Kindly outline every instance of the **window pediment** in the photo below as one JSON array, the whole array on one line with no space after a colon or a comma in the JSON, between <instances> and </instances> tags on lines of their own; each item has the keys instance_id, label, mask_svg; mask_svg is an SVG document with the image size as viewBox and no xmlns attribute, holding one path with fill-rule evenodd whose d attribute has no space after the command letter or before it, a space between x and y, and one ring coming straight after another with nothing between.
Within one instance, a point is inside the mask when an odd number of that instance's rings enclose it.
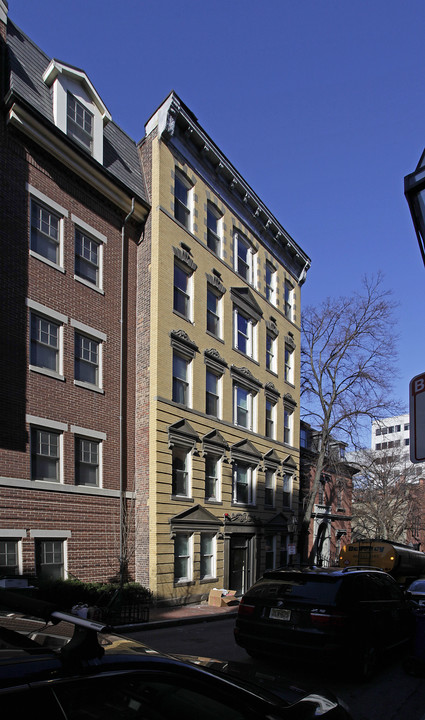
<instances>
[{"instance_id":1,"label":"window pediment","mask_svg":"<svg viewBox=\"0 0 425 720\"><path fill-rule=\"evenodd\" d=\"M230 290L231 298L234 304L251 317L258 322L262 317L263 313L252 292L248 287L239 287L241 288L232 287Z\"/></svg>"},{"instance_id":2,"label":"window pediment","mask_svg":"<svg viewBox=\"0 0 425 720\"><path fill-rule=\"evenodd\" d=\"M256 466L260 463L262 459L262 455L253 444L253 443L248 440L243 440L237 443L236 443L231 446L231 461L234 462L240 461L241 462L246 462Z\"/></svg>"},{"instance_id":3,"label":"window pediment","mask_svg":"<svg viewBox=\"0 0 425 720\"><path fill-rule=\"evenodd\" d=\"M170 518L171 534L177 530L181 531L184 530L189 532L200 531L208 531L216 533L218 528L222 525L221 520L199 504L194 507L184 511Z\"/></svg>"},{"instance_id":4,"label":"window pediment","mask_svg":"<svg viewBox=\"0 0 425 720\"><path fill-rule=\"evenodd\" d=\"M176 445L188 448L194 450L197 442L199 441L199 436L190 424L186 419L183 419L168 427L168 444L171 449L175 445Z\"/></svg>"}]
</instances>

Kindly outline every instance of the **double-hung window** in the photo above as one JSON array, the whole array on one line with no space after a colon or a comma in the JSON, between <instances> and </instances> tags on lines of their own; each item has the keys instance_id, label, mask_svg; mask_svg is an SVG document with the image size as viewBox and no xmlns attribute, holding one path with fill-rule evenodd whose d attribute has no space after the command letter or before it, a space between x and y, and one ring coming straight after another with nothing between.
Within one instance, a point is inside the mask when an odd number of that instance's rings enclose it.
<instances>
[{"instance_id":1,"label":"double-hung window","mask_svg":"<svg viewBox=\"0 0 425 720\"><path fill-rule=\"evenodd\" d=\"M265 432L265 436L271 439L275 439L276 413L276 403L271 400L270 398L266 398L266 419Z\"/></svg>"},{"instance_id":2,"label":"double-hung window","mask_svg":"<svg viewBox=\"0 0 425 720\"><path fill-rule=\"evenodd\" d=\"M293 286L290 282L286 280L284 286L284 314L288 320L293 320L293 298L294 290Z\"/></svg>"},{"instance_id":3,"label":"double-hung window","mask_svg":"<svg viewBox=\"0 0 425 720\"><path fill-rule=\"evenodd\" d=\"M293 363L294 353L293 349L289 345L285 344L285 354L284 375L285 381L292 384L294 383L294 374L293 369L294 365Z\"/></svg>"},{"instance_id":4,"label":"double-hung window","mask_svg":"<svg viewBox=\"0 0 425 720\"><path fill-rule=\"evenodd\" d=\"M272 469L266 467L265 476L265 497L264 501L266 506L273 507L275 506L275 494L276 476L276 472Z\"/></svg>"},{"instance_id":5,"label":"double-hung window","mask_svg":"<svg viewBox=\"0 0 425 720\"><path fill-rule=\"evenodd\" d=\"M76 228L75 235L75 274L87 282L96 286L100 286L100 273L101 245L98 241Z\"/></svg>"},{"instance_id":6,"label":"double-hung window","mask_svg":"<svg viewBox=\"0 0 425 720\"><path fill-rule=\"evenodd\" d=\"M216 337L220 338L221 336L220 302L221 298L215 290L209 286L207 288L207 331Z\"/></svg>"},{"instance_id":7,"label":"double-hung window","mask_svg":"<svg viewBox=\"0 0 425 720\"><path fill-rule=\"evenodd\" d=\"M32 312L31 315L31 332L30 365L40 368L43 368L54 373L60 373L60 338L61 326L58 322Z\"/></svg>"},{"instance_id":8,"label":"double-hung window","mask_svg":"<svg viewBox=\"0 0 425 720\"><path fill-rule=\"evenodd\" d=\"M205 458L205 499L218 501L220 499L219 482L219 473L220 461L217 456L208 454Z\"/></svg>"},{"instance_id":9,"label":"double-hung window","mask_svg":"<svg viewBox=\"0 0 425 720\"><path fill-rule=\"evenodd\" d=\"M255 472L251 465L239 462L233 464L233 502L239 504L254 504L255 498L254 476Z\"/></svg>"},{"instance_id":10,"label":"double-hung window","mask_svg":"<svg viewBox=\"0 0 425 720\"><path fill-rule=\"evenodd\" d=\"M276 372L277 368L277 339L275 335L270 332L266 332L266 368L272 372Z\"/></svg>"},{"instance_id":11,"label":"double-hung window","mask_svg":"<svg viewBox=\"0 0 425 720\"><path fill-rule=\"evenodd\" d=\"M48 208L32 200L31 203L31 241L30 246L32 251L56 265L60 265L61 217L54 213Z\"/></svg>"},{"instance_id":12,"label":"double-hung window","mask_svg":"<svg viewBox=\"0 0 425 720\"><path fill-rule=\"evenodd\" d=\"M221 240L220 236L221 214L215 206L208 200L207 209L207 247L211 250L219 257L221 256Z\"/></svg>"},{"instance_id":13,"label":"double-hung window","mask_svg":"<svg viewBox=\"0 0 425 720\"><path fill-rule=\"evenodd\" d=\"M285 472L283 475L283 507L291 507L292 487L292 474Z\"/></svg>"},{"instance_id":14,"label":"double-hung window","mask_svg":"<svg viewBox=\"0 0 425 720\"><path fill-rule=\"evenodd\" d=\"M276 565L276 536L265 536L265 569L269 570L273 569Z\"/></svg>"},{"instance_id":15,"label":"double-hung window","mask_svg":"<svg viewBox=\"0 0 425 720\"><path fill-rule=\"evenodd\" d=\"M191 282L192 284L191 274L179 263L175 260L174 267L174 294L173 307L174 311L178 313L188 320L191 320Z\"/></svg>"},{"instance_id":16,"label":"double-hung window","mask_svg":"<svg viewBox=\"0 0 425 720\"><path fill-rule=\"evenodd\" d=\"M83 335L79 333L75 333L75 379L92 385L99 386L100 344L98 340Z\"/></svg>"},{"instance_id":17,"label":"double-hung window","mask_svg":"<svg viewBox=\"0 0 425 720\"><path fill-rule=\"evenodd\" d=\"M236 349L243 353L249 357L255 359L256 341L256 324L252 318L242 312L238 307L234 307L234 342Z\"/></svg>"},{"instance_id":18,"label":"double-hung window","mask_svg":"<svg viewBox=\"0 0 425 720\"><path fill-rule=\"evenodd\" d=\"M285 405L284 410L284 443L292 445L293 441L293 410Z\"/></svg>"},{"instance_id":19,"label":"double-hung window","mask_svg":"<svg viewBox=\"0 0 425 720\"><path fill-rule=\"evenodd\" d=\"M100 441L84 437L75 437L75 476L76 484L80 485L99 486L100 460L100 451L101 445Z\"/></svg>"},{"instance_id":20,"label":"double-hung window","mask_svg":"<svg viewBox=\"0 0 425 720\"><path fill-rule=\"evenodd\" d=\"M190 402L190 386L189 382L190 378L190 360L175 351L173 353L173 375L172 396L172 400L177 403L188 406Z\"/></svg>"},{"instance_id":21,"label":"double-hung window","mask_svg":"<svg viewBox=\"0 0 425 720\"><path fill-rule=\"evenodd\" d=\"M185 448L175 446L172 449L172 495L179 496L188 497L190 493L190 452Z\"/></svg>"},{"instance_id":22,"label":"double-hung window","mask_svg":"<svg viewBox=\"0 0 425 720\"><path fill-rule=\"evenodd\" d=\"M174 540L174 582L177 583L189 582L192 580L193 554L193 538L191 534L185 533L177 533Z\"/></svg>"},{"instance_id":23,"label":"double-hung window","mask_svg":"<svg viewBox=\"0 0 425 720\"><path fill-rule=\"evenodd\" d=\"M276 271L272 264L266 261L266 272L265 281L266 297L268 301L274 305L276 304Z\"/></svg>"},{"instance_id":24,"label":"double-hung window","mask_svg":"<svg viewBox=\"0 0 425 720\"><path fill-rule=\"evenodd\" d=\"M0 538L0 575L19 575L19 540L14 538L8 538L6 539Z\"/></svg>"},{"instance_id":25,"label":"double-hung window","mask_svg":"<svg viewBox=\"0 0 425 720\"><path fill-rule=\"evenodd\" d=\"M67 134L75 140L87 150L92 151L93 143L93 136L94 116L75 96L68 92L67 99Z\"/></svg>"},{"instance_id":26,"label":"double-hung window","mask_svg":"<svg viewBox=\"0 0 425 720\"><path fill-rule=\"evenodd\" d=\"M191 230L191 194L192 184L186 176L182 172L175 168L174 200L174 216L186 229Z\"/></svg>"},{"instance_id":27,"label":"double-hung window","mask_svg":"<svg viewBox=\"0 0 425 720\"><path fill-rule=\"evenodd\" d=\"M56 482L60 482L60 461L61 439L61 433L47 428L39 428L33 427L31 430L31 480L38 480Z\"/></svg>"},{"instance_id":28,"label":"double-hung window","mask_svg":"<svg viewBox=\"0 0 425 720\"><path fill-rule=\"evenodd\" d=\"M64 541L59 539L36 539L35 544L36 572L37 577L44 580L53 580L62 579L64 576Z\"/></svg>"},{"instance_id":29,"label":"double-hung window","mask_svg":"<svg viewBox=\"0 0 425 720\"><path fill-rule=\"evenodd\" d=\"M216 417L220 417L220 377L208 368L206 370L206 414Z\"/></svg>"},{"instance_id":30,"label":"double-hung window","mask_svg":"<svg viewBox=\"0 0 425 720\"><path fill-rule=\"evenodd\" d=\"M252 285L254 284L254 254L252 246L249 242L241 233L238 232L234 234L234 254L235 262L234 266L237 273L248 283Z\"/></svg>"},{"instance_id":31,"label":"double-hung window","mask_svg":"<svg viewBox=\"0 0 425 720\"><path fill-rule=\"evenodd\" d=\"M216 573L216 538L215 534L209 533L201 533L200 541L200 576L202 580L215 577Z\"/></svg>"},{"instance_id":32,"label":"double-hung window","mask_svg":"<svg viewBox=\"0 0 425 720\"><path fill-rule=\"evenodd\" d=\"M254 395L252 391L234 382L234 423L239 426L247 429L252 430L254 425Z\"/></svg>"}]
</instances>

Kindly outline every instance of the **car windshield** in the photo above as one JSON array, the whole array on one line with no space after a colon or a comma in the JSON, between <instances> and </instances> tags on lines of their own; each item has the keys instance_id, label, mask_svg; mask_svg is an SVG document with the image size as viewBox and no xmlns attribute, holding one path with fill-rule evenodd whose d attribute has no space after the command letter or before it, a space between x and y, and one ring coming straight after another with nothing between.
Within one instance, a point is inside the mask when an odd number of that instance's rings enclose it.
<instances>
[{"instance_id":1,"label":"car windshield","mask_svg":"<svg viewBox=\"0 0 425 720\"><path fill-rule=\"evenodd\" d=\"M409 592L418 592L425 593L425 580L419 580L412 583L409 588Z\"/></svg>"}]
</instances>

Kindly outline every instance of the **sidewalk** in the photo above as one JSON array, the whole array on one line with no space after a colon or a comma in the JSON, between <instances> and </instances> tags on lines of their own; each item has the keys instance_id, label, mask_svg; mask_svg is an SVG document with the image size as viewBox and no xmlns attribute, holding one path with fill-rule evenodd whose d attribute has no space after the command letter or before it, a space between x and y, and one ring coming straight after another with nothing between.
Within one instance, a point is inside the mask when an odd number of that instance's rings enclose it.
<instances>
[{"instance_id":1,"label":"sidewalk","mask_svg":"<svg viewBox=\"0 0 425 720\"><path fill-rule=\"evenodd\" d=\"M159 607L151 607L149 613L149 620L145 623L139 623L131 625L116 627L117 631L125 631L127 632L145 630L149 630L177 625L204 622L209 622L226 618L233 618L237 615L239 602L236 600L229 606L219 607L208 605L207 601L197 604L191 604L175 606Z\"/></svg>"}]
</instances>

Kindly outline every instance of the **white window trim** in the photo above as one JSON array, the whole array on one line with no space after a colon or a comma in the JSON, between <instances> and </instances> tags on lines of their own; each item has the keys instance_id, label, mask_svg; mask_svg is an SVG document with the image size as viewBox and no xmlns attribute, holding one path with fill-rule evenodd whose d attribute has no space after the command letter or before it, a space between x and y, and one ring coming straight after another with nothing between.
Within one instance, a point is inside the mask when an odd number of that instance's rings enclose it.
<instances>
[{"instance_id":1,"label":"white window trim","mask_svg":"<svg viewBox=\"0 0 425 720\"><path fill-rule=\"evenodd\" d=\"M235 305L234 306L233 314L234 320L234 348L250 359L257 360L257 340L258 328L257 330L258 323L250 316ZM239 315L246 319L248 323L247 347L247 351L246 353L238 347L238 319Z\"/></svg>"},{"instance_id":2,"label":"white window trim","mask_svg":"<svg viewBox=\"0 0 425 720\"><path fill-rule=\"evenodd\" d=\"M193 581L193 575L194 553L193 551L194 547L194 542L193 533L187 532L176 532L176 536L181 535L188 537L188 559L189 572L188 576L177 579L175 573L175 553L174 556L173 567L173 571L174 585L176 586L186 584Z\"/></svg>"},{"instance_id":3,"label":"white window trim","mask_svg":"<svg viewBox=\"0 0 425 720\"><path fill-rule=\"evenodd\" d=\"M268 508L275 507L276 503L276 491L277 481L276 483L277 473L275 468L270 467L266 467L264 473L264 481L265 485L264 486L266 491L266 482L267 474L271 472L272 480L272 488L271 486L272 494L272 502L267 504L265 498L264 505Z\"/></svg>"},{"instance_id":4,"label":"white window trim","mask_svg":"<svg viewBox=\"0 0 425 720\"><path fill-rule=\"evenodd\" d=\"M233 424L239 427L255 432L257 425L257 393L255 393L250 389L246 387L241 383L234 381L233 390ZM246 426L237 424L237 389L239 388L245 390L250 398L248 404L248 425Z\"/></svg>"},{"instance_id":5,"label":"white window trim","mask_svg":"<svg viewBox=\"0 0 425 720\"><path fill-rule=\"evenodd\" d=\"M190 448L180 445L177 442L172 449L180 450L186 452L186 463L187 483L186 494L176 493L174 492L173 483L173 477L171 477L172 493L172 498L191 498L192 488L192 452ZM173 454L172 452L171 465L171 475L173 472Z\"/></svg>"},{"instance_id":6,"label":"white window trim","mask_svg":"<svg viewBox=\"0 0 425 720\"><path fill-rule=\"evenodd\" d=\"M217 502L221 502L222 480L222 456L216 455L211 452L207 452L205 456L214 457L216 461L217 475L217 493L215 497L207 497L205 493L205 498L206 502L210 502L212 503ZM205 479L206 477L206 471L205 473Z\"/></svg>"},{"instance_id":7,"label":"white window trim","mask_svg":"<svg viewBox=\"0 0 425 720\"><path fill-rule=\"evenodd\" d=\"M294 411L289 407L284 406L284 417L286 412L287 413L289 422L288 423L287 428L289 432L289 439L286 441L284 436L284 443L291 446L293 445L293 431L294 415ZM284 421L284 435L285 433L285 423Z\"/></svg>"},{"instance_id":8,"label":"white window trim","mask_svg":"<svg viewBox=\"0 0 425 720\"><path fill-rule=\"evenodd\" d=\"M68 431L68 424L62 422L31 415L26 415L26 421L30 426L30 430L38 428L42 429L51 430L59 433L59 476L57 481L43 480L31 480L31 482L38 483L42 483L46 485L64 484L64 433Z\"/></svg>"},{"instance_id":9,"label":"white window trim","mask_svg":"<svg viewBox=\"0 0 425 720\"><path fill-rule=\"evenodd\" d=\"M174 172L173 201L173 216L177 223L186 230L192 233L193 229L194 204L193 193L194 184L182 168L175 167ZM181 183L186 187L187 193L187 205L185 205L188 211L188 225L187 227L176 218L175 213L174 204L176 200L175 187L175 178L178 177Z\"/></svg>"},{"instance_id":10,"label":"white window trim","mask_svg":"<svg viewBox=\"0 0 425 720\"><path fill-rule=\"evenodd\" d=\"M247 283L253 287L256 287L255 279L256 277L256 254L248 238L239 231L235 231L233 235L234 255L234 269L237 274L244 279ZM248 279L246 279L238 272L239 246L239 242L247 248L248 270Z\"/></svg>"},{"instance_id":11,"label":"white window trim","mask_svg":"<svg viewBox=\"0 0 425 720\"><path fill-rule=\"evenodd\" d=\"M288 384L294 385L294 350L287 344L285 344L285 370L284 374L285 378L285 382L290 383ZM287 352L288 354L288 363L287 360Z\"/></svg>"},{"instance_id":12,"label":"white window trim","mask_svg":"<svg viewBox=\"0 0 425 720\"><path fill-rule=\"evenodd\" d=\"M267 339L270 338L272 342L272 348L271 352L272 360L270 367L265 368L270 372L277 374L278 368L278 345L277 338L274 334L269 331L266 331L266 355L267 353Z\"/></svg>"},{"instance_id":13,"label":"white window trim","mask_svg":"<svg viewBox=\"0 0 425 720\"><path fill-rule=\"evenodd\" d=\"M223 215L217 207L212 201L208 200L207 203L207 217L206 221L207 233L207 247L208 245L208 232L212 232L215 237L218 241L218 253L214 253L214 251L209 248L217 257L222 258L222 246L223 224ZM214 215L217 221L217 232L215 232L209 228L208 223L208 209L212 215Z\"/></svg>"},{"instance_id":14,"label":"white window trim","mask_svg":"<svg viewBox=\"0 0 425 720\"><path fill-rule=\"evenodd\" d=\"M98 384L88 383L74 378L74 385L103 393L103 343L107 341L107 334L71 318L70 324L77 332L94 340L99 342L98 373Z\"/></svg>"},{"instance_id":15,"label":"white window trim","mask_svg":"<svg viewBox=\"0 0 425 720\"><path fill-rule=\"evenodd\" d=\"M29 363L29 368L31 371L64 381L63 368L63 326L68 324L68 317L67 316L28 298L26 300L26 304L30 311L29 322L29 356L30 358L31 346L31 313L44 316L48 320L55 321L59 326L58 367L58 372Z\"/></svg>"},{"instance_id":16,"label":"white window trim","mask_svg":"<svg viewBox=\"0 0 425 720\"><path fill-rule=\"evenodd\" d=\"M190 322L193 322L193 278L194 272L177 259L175 257L173 268L173 312L182 318ZM176 286L174 280L174 270L175 266L178 266L182 272L186 275L187 279L187 284L186 293L188 300L187 304L188 308L187 316L174 307L174 290Z\"/></svg>"},{"instance_id":17,"label":"white window trim","mask_svg":"<svg viewBox=\"0 0 425 720\"><path fill-rule=\"evenodd\" d=\"M64 579L68 579L68 540L71 536L71 531L56 530L30 530L30 537L37 540L55 540L62 541L63 547L63 575Z\"/></svg>"},{"instance_id":18,"label":"white window trim","mask_svg":"<svg viewBox=\"0 0 425 720\"><path fill-rule=\"evenodd\" d=\"M59 216L59 262L55 263L46 258L35 251L31 249L31 245L29 243L29 255L64 273L64 218L68 218L69 215L68 210L28 183L26 183L26 189L29 194L30 206L29 221L30 225L29 230L31 241L31 222L32 214L31 205L33 200L38 204L42 204Z\"/></svg>"},{"instance_id":19,"label":"white window trim","mask_svg":"<svg viewBox=\"0 0 425 720\"><path fill-rule=\"evenodd\" d=\"M273 427L273 432L271 436L268 436L265 432L265 436L270 439L274 440L276 439L277 421L277 403L268 396L265 400L265 419L267 424L267 402L271 403L272 411L272 415L271 419ZM265 429L266 432L266 426Z\"/></svg>"},{"instance_id":20,"label":"white window trim","mask_svg":"<svg viewBox=\"0 0 425 720\"><path fill-rule=\"evenodd\" d=\"M294 301L294 286L289 280L285 280L284 287L284 306L283 311L285 316L288 320L293 321ZM287 304L290 307L288 312ZM286 299L288 295L288 300Z\"/></svg>"},{"instance_id":21,"label":"white window trim","mask_svg":"<svg viewBox=\"0 0 425 720\"><path fill-rule=\"evenodd\" d=\"M274 306L276 306L276 301L277 279L277 272L274 266L268 261L266 261L266 274L267 272L267 268L269 268L271 272L271 284L268 286L266 281L266 299ZM270 287L271 297L267 298L267 287Z\"/></svg>"},{"instance_id":22,"label":"white window trim","mask_svg":"<svg viewBox=\"0 0 425 720\"><path fill-rule=\"evenodd\" d=\"M212 539L212 551L211 555L212 559L212 564L211 573L207 575L200 575L200 580L205 580L212 579L216 577L217 569L217 534L210 532L200 532L200 551L201 551L202 545L202 535L209 535ZM202 565L202 556L201 552L200 553L200 568Z\"/></svg>"},{"instance_id":23,"label":"white window trim","mask_svg":"<svg viewBox=\"0 0 425 720\"><path fill-rule=\"evenodd\" d=\"M277 560L277 535L273 535L271 536L267 536L267 539L271 540L271 551L273 558L272 566L267 568L268 569L272 569L276 568ZM267 550L265 545L265 555Z\"/></svg>"},{"instance_id":24,"label":"white window trim","mask_svg":"<svg viewBox=\"0 0 425 720\"><path fill-rule=\"evenodd\" d=\"M74 279L79 282L101 293L104 292L103 287L104 279L103 275L104 257L104 246L107 242L107 237L95 228L91 226L74 214L72 212L71 219L75 225L74 232L74 263L75 261L75 230L79 229L86 235L93 238L97 242L99 243L99 256L98 269L99 275L97 283L93 283L81 277L74 272Z\"/></svg>"},{"instance_id":25,"label":"white window trim","mask_svg":"<svg viewBox=\"0 0 425 720\"><path fill-rule=\"evenodd\" d=\"M237 500L237 494L236 471L237 470L233 469L232 487L232 500L233 504L243 506L256 506L257 480L257 469L248 462L238 461L235 465L243 465L247 467L248 475L248 490L249 488L248 496L249 498L247 502L241 502Z\"/></svg>"},{"instance_id":26,"label":"white window trim","mask_svg":"<svg viewBox=\"0 0 425 720\"><path fill-rule=\"evenodd\" d=\"M206 382L208 372L209 373L215 376L217 381L217 416L212 415L208 415L208 417L215 417L220 420L222 416L222 381L223 375L216 372L210 367L206 364L205 381ZM207 388L206 390L205 396L206 398Z\"/></svg>"},{"instance_id":27,"label":"white window trim","mask_svg":"<svg viewBox=\"0 0 425 720\"><path fill-rule=\"evenodd\" d=\"M282 484L283 492L287 492L288 492L289 496L289 505L284 505L285 509L287 507L292 508L293 500L293 474L285 471L284 470L282 480ZM288 478L289 490L285 491L285 478Z\"/></svg>"},{"instance_id":28,"label":"white window trim","mask_svg":"<svg viewBox=\"0 0 425 720\"><path fill-rule=\"evenodd\" d=\"M175 348L174 347L172 357L172 379L171 398L173 395L174 371L173 367L174 361L174 356L177 355L186 362L187 373L186 377L187 387L187 392L186 403L178 403L177 401L173 400L176 404L183 407L192 408L192 378L193 370L192 368L193 358L189 356Z\"/></svg>"},{"instance_id":29,"label":"white window trim","mask_svg":"<svg viewBox=\"0 0 425 720\"><path fill-rule=\"evenodd\" d=\"M218 333L216 334L207 329L206 330L207 333L212 336L219 339L223 339L223 323L222 300L222 294L211 285L208 282L207 287L207 315L208 313L208 293L210 293L216 297L217 301L217 311L216 316L218 319Z\"/></svg>"}]
</instances>

